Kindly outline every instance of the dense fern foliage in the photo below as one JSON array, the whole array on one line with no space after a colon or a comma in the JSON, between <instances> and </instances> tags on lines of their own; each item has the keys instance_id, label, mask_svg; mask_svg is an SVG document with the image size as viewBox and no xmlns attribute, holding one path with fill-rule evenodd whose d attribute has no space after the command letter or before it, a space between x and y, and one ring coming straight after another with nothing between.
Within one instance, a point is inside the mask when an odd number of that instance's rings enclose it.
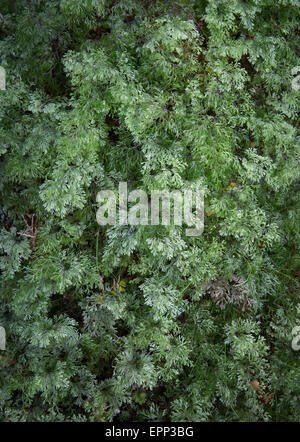
<instances>
[{"instance_id":1,"label":"dense fern foliage","mask_svg":"<svg viewBox=\"0 0 300 442\"><path fill-rule=\"evenodd\" d=\"M299 195L296 182L299 178L299 88L293 86L293 69L299 64L299 1L293 0L17 0L0 0L0 65L6 70L6 90L0 90L1 238L1 277L0 324L7 331L6 351L0 351L0 421L300 421L300 352L292 348L292 329L300 325L299 288L296 283L299 272ZM205 226L202 236L188 237L181 226L98 226L96 194L102 189L117 189L120 181L126 181L130 189L144 189L148 194L154 189L201 189L205 195Z\"/></svg>"}]
</instances>

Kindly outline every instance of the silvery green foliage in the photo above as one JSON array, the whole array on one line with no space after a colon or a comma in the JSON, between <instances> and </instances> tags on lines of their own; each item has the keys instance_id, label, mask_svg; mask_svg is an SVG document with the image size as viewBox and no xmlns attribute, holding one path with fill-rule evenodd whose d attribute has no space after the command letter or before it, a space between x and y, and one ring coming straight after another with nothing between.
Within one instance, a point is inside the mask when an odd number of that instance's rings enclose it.
<instances>
[{"instance_id":1,"label":"silvery green foliage","mask_svg":"<svg viewBox=\"0 0 300 442\"><path fill-rule=\"evenodd\" d=\"M5 279L12 279L16 273L22 268L22 260L27 260L31 253L30 246L27 240L22 239L17 236L16 230L13 226L9 231L3 228L0 232L1 238L0 248L1 254L0 268L2 274Z\"/></svg>"},{"instance_id":2,"label":"silvery green foliage","mask_svg":"<svg viewBox=\"0 0 300 442\"><path fill-rule=\"evenodd\" d=\"M218 0L139 1L135 0L20 0L1 2L0 29L0 64L6 71L6 91L0 91L0 259L1 282L0 323L6 330L6 348L0 355L0 421L8 421L300 421L299 353L291 348L293 327L299 326L299 264L296 251L299 244L299 144L298 127L299 91L292 88L293 68L299 64L299 6L296 0ZM143 189L149 196L152 190L201 189L205 196L205 226L202 236L186 237L185 226L120 226L98 227L96 195L101 189L117 190L119 181L127 181L129 189Z\"/></svg>"}]
</instances>

